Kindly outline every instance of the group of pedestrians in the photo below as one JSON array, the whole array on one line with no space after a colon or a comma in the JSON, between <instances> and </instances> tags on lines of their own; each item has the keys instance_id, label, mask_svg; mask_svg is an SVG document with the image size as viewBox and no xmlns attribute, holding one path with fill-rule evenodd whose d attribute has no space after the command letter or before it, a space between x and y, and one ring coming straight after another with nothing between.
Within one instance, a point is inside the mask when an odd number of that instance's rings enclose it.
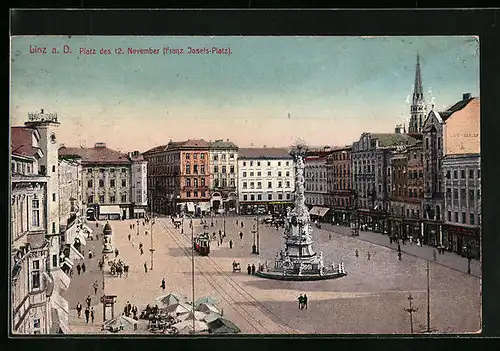
<instances>
[{"instance_id":1,"label":"group of pedestrians","mask_svg":"<svg viewBox=\"0 0 500 351\"><path fill-rule=\"evenodd\" d=\"M301 293L300 296L298 298L299 305L299 309L303 310L304 309L308 309L308 299L306 294L302 295Z\"/></svg>"},{"instance_id":2,"label":"group of pedestrians","mask_svg":"<svg viewBox=\"0 0 500 351\"><path fill-rule=\"evenodd\" d=\"M95 312L93 307L91 307L91 298L89 294L85 300L86 306L84 313L87 325L89 322L90 319L93 325L95 318ZM76 307L78 318L81 318L81 313L83 309L82 303L78 302Z\"/></svg>"},{"instance_id":3,"label":"group of pedestrians","mask_svg":"<svg viewBox=\"0 0 500 351\"><path fill-rule=\"evenodd\" d=\"M138 313L138 309L137 306L133 305L128 301L127 302L125 306L124 305L123 314L127 317L131 317L131 315L133 319L138 320L137 313Z\"/></svg>"},{"instance_id":4,"label":"group of pedestrians","mask_svg":"<svg viewBox=\"0 0 500 351\"><path fill-rule=\"evenodd\" d=\"M84 262L82 264L78 263L76 267L78 275L82 274L86 272L86 266Z\"/></svg>"},{"instance_id":5,"label":"group of pedestrians","mask_svg":"<svg viewBox=\"0 0 500 351\"><path fill-rule=\"evenodd\" d=\"M250 264L248 264L247 271L248 275L255 275L256 269L255 265L252 262L251 266Z\"/></svg>"}]
</instances>

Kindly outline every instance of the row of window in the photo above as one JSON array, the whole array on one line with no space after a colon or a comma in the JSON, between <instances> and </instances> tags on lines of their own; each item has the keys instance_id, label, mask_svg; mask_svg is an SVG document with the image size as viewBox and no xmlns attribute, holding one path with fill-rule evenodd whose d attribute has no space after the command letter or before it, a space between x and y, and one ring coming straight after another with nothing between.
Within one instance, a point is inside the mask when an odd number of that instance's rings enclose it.
<instances>
[{"instance_id":1,"label":"row of window","mask_svg":"<svg viewBox=\"0 0 500 351\"><path fill-rule=\"evenodd\" d=\"M105 196L103 195L99 195L97 198L97 203L103 204L106 203L105 200ZM116 200L116 196L114 195L110 195L109 198L109 203L113 203L111 204L117 203ZM93 195L89 195L87 199L87 203L90 204L94 203L94 197ZM122 194L121 197L121 203L127 203L127 198L128 198L126 194Z\"/></svg>"},{"instance_id":2,"label":"row of window","mask_svg":"<svg viewBox=\"0 0 500 351\"><path fill-rule=\"evenodd\" d=\"M230 174L234 174L235 173L235 169L234 165L231 165L229 171ZM227 169L226 166L221 166L221 173L225 174ZM218 166L214 166L214 172L215 174L219 173L219 168Z\"/></svg>"},{"instance_id":3,"label":"row of window","mask_svg":"<svg viewBox=\"0 0 500 351\"><path fill-rule=\"evenodd\" d=\"M253 182L249 182L249 187L250 189L254 189L255 187L255 183ZM282 181L278 181L277 183L277 187L280 188L284 187L283 186L283 182ZM242 185L243 189L247 189L248 187L248 183L247 182L243 182ZM262 189L262 182L257 182L257 189ZM268 184L267 188L272 188L272 181L269 181ZM290 181L286 181L286 188L290 188Z\"/></svg>"},{"instance_id":4,"label":"row of window","mask_svg":"<svg viewBox=\"0 0 500 351\"><path fill-rule=\"evenodd\" d=\"M467 176L467 170L465 169L461 169L460 172L460 179L467 179L466 174ZM468 179L470 180L474 180L474 169L469 169L468 172ZM458 179L459 170L453 170L453 179ZM451 179L451 171L447 169L446 174L446 179ZM481 179L481 172L479 168L476 173L477 173L477 179Z\"/></svg>"},{"instance_id":5,"label":"row of window","mask_svg":"<svg viewBox=\"0 0 500 351\"><path fill-rule=\"evenodd\" d=\"M329 158L335 161L345 160L349 160L350 158L351 153L344 152L342 153L335 153L328 156L328 158Z\"/></svg>"},{"instance_id":6,"label":"row of window","mask_svg":"<svg viewBox=\"0 0 500 351\"><path fill-rule=\"evenodd\" d=\"M215 180L214 178L214 187L221 187L219 186L226 187L227 185L227 179L225 178L223 178L220 180L216 178ZM232 178L230 180L230 185L231 187L235 187L235 180L236 179Z\"/></svg>"},{"instance_id":7,"label":"row of window","mask_svg":"<svg viewBox=\"0 0 500 351\"><path fill-rule=\"evenodd\" d=\"M199 178L201 179L195 178L186 178L185 182L185 186L189 187L194 186L194 187L198 187L198 184L200 184L200 186L205 186L205 178ZM192 183L191 181L192 179Z\"/></svg>"},{"instance_id":8,"label":"row of window","mask_svg":"<svg viewBox=\"0 0 500 351\"><path fill-rule=\"evenodd\" d=\"M197 164L193 165L193 174L205 174L205 165L195 165ZM191 165L187 164L186 166L185 164L185 174L191 174ZM199 168L197 167L200 166ZM217 171L216 173L218 173Z\"/></svg>"},{"instance_id":9,"label":"row of window","mask_svg":"<svg viewBox=\"0 0 500 351\"><path fill-rule=\"evenodd\" d=\"M257 177L261 177L262 175L261 171L259 171L255 173ZM277 174L278 177L282 177L283 174L282 171L278 171ZM268 178L272 176L272 172L268 170L267 174ZM254 173L255 174L253 171L248 173L249 175L249 177L254 177ZM242 177L247 177L247 172L242 172ZM288 171L285 172L286 177L288 177L290 176L290 172Z\"/></svg>"},{"instance_id":10,"label":"row of window","mask_svg":"<svg viewBox=\"0 0 500 351\"><path fill-rule=\"evenodd\" d=\"M401 185L398 184L396 189L393 192L393 197L400 197L419 198L423 198L423 190L421 189L411 189L413 188L406 189L405 187L401 188Z\"/></svg>"},{"instance_id":11,"label":"row of window","mask_svg":"<svg viewBox=\"0 0 500 351\"><path fill-rule=\"evenodd\" d=\"M470 212L468 218L469 221L467 223L467 213L462 211L461 216L461 221L459 222L459 212L456 211L454 212L453 221L452 220L452 211L447 211L447 216L448 222L452 222L459 223L472 225L476 225L476 217L475 213ZM478 215L477 218L477 225L480 225L480 215Z\"/></svg>"},{"instance_id":12,"label":"row of window","mask_svg":"<svg viewBox=\"0 0 500 351\"><path fill-rule=\"evenodd\" d=\"M116 185L115 179L110 179L109 182L109 187L114 188ZM98 183L98 184L100 188L104 188L105 184L105 181L102 179L100 179ZM87 187L89 188L93 188L93 180L91 179L89 179L87 183ZM121 181L121 185L122 187L126 187L127 185L127 181L126 179L122 179ZM139 182L140 184L140 181Z\"/></svg>"},{"instance_id":13,"label":"row of window","mask_svg":"<svg viewBox=\"0 0 500 351\"><path fill-rule=\"evenodd\" d=\"M254 165L254 161L248 161L249 162L249 166L252 167ZM247 161L244 161L243 160L242 164L244 167L247 166ZM256 161L256 165L259 166L261 166L261 162L260 161ZM282 161L277 161L277 166L281 166ZM285 161L285 165L288 166L290 165L289 161ZM267 166L271 166L271 161L267 161Z\"/></svg>"},{"instance_id":14,"label":"row of window","mask_svg":"<svg viewBox=\"0 0 500 351\"><path fill-rule=\"evenodd\" d=\"M243 194L243 201L249 201L247 200L254 201L260 201L264 200L262 194ZM267 194L267 198L268 202L273 200L273 196L272 192ZM283 194L278 192L277 196L277 200L283 200L284 198ZM286 200L290 200L291 198L291 194L286 192L285 196Z\"/></svg>"},{"instance_id":15,"label":"row of window","mask_svg":"<svg viewBox=\"0 0 500 351\"><path fill-rule=\"evenodd\" d=\"M199 198L197 197L205 198L207 194L206 191L203 191L199 192L196 190L192 191L194 192L188 191L186 193L186 197L189 198L193 197L194 198ZM202 196L199 196L200 195Z\"/></svg>"},{"instance_id":16,"label":"row of window","mask_svg":"<svg viewBox=\"0 0 500 351\"><path fill-rule=\"evenodd\" d=\"M326 178L326 172L307 172L306 170L305 175L306 179L312 179L316 178L317 179L322 178Z\"/></svg>"},{"instance_id":17,"label":"row of window","mask_svg":"<svg viewBox=\"0 0 500 351\"><path fill-rule=\"evenodd\" d=\"M187 160L191 159L191 155L193 159L198 159L198 154L200 159L205 159L205 157L206 153L202 153L196 152L192 153L186 152L185 155L185 159Z\"/></svg>"},{"instance_id":18,"label":"row of window","mask_svg":"<svg viewBox=\"0 0 500 351\"><path fill-rule=\"evenodd\" d=\"M102 174L106 173L106 169L107 170L112 174L115 173L115 168L101 168L97 171ZM87 173L91 175L94 169L92 168L87 168ZM122 173L127 173L128 168L121 168L121 174ZM119 172L120 170L120 169L116 169L116 172Z\"/></svg>"},{"instance_id":19,"label":"row of window","mask_svg":"<svg viewBox=\"0 0 500 351\"><path fill-rule=\"evenodd\" d=\"M219 157L218 153L213 155L213 160L216 161L218 161ZM223 153L220 155L221 160L226 160L226 155L227 154ZM234 159L235 157L235 156L232 152L229 156L230 159Z\"/></svg>"},{"instance_id":20,"label":"row of window","mask_svg":"<svg viewBox=\"0 0 500 351\"><path fill-rule=\"evenodd\" d=\"M466 202L466 189L461 187L460 192L456 188L452 190L449 186L446 189L446 199L453 202L456 205L459 200L460 202L463 206ZM476 193L477 195L477 201L480 201L481 192L480 189L475 190L473 189L469 189L468 194L469 202L472 206L473 205L475 200L474 198Z\"/></svg>"},{"instance_id":21,"label":"row of window","mask_svg":"<svg viewBox=\"0 0 500 351\"><path fill-rule=\"evenodd\" d=\"M13 173L28 174L32 174L33 170L32 165L28 163L24 162L18 162L12 161L11 166L11 172Z\"/></svg>"}]
</instances>

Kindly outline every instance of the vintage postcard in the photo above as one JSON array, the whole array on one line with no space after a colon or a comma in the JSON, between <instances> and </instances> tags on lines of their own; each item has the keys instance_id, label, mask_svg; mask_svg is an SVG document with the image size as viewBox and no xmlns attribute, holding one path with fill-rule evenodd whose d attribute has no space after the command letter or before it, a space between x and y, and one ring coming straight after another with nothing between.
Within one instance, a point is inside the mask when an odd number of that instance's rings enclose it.
<instances>
[{"instance_id":1,"label":"vintage postcard","mask_svg":"<svg viewBox=\"0 0 500 351\"><path fill-rule=\"evenodd\" d=\"M384 37L106 36L15 36L11 38L10 144L10 330L13 335L38 334L135 335L210 334L440 334L481 332L481 182L479 60L479 38L471 36Z\"/></svg>"}]
</instances>

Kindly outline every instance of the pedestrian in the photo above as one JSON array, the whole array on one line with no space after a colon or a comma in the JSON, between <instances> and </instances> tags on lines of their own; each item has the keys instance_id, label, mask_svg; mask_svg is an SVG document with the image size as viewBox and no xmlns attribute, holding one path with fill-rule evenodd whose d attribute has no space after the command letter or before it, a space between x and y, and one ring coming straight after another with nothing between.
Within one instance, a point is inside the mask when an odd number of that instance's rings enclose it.
<instances>
[{"instance_id":1,"label":"pedestrian","mask_svg":"<svg viewBox=\"0 0 500 351\"><path fill-rule=\"evenodd\" d=\"M217 240L217 246L220 247L220 242L221 241Z\"/></svg>"},{"instance_id":2,"label":"pedestrian","mask_svg":"<svg viewBox=\"0 0 500 351\"><path fill-rule=\"evenodd\" d=\"M220 229L219 231L219 237L223 236L222 235L222 231Z\"/></svg>"},{"instance_id":3,"label":"pedestrian","mask_svg":"<svg viewBox=\"0 0 500 351\"><path fill-rule=\"evenodd\" d=\"M69 272L69 276L72 277L74 272L72 267Z\"/></svg>"},{"instance_id":4,"label":"pedestrian","mask_svg":"<svg viewBox=\"0 0 500 351\"><path fill-rule=\"evenodd\" d=\"M145 233L146 237L148 235L148 231L146 229Z\"/></svg>"},{"instance_id":5,"label":"pedestrian","mask_svg":"<svg viewBox=\"0 0 500 351\"><path fill-rule=\"evenodd\" d=\"M238 226L238 220L236 220L236 226Z\"/></svg>"},{"instance_id":6,"label":"pedestrian","mask_svg":"<svg viewBox=\"0 0 500 351\"><path fill-rule=\"evenodd\" d=\"M125 305L123 311L123 315L127 316L127 305Z\"/></svg>"},{"instance_id":7,"label":"pedestrian","mask_svg":"<svg viewBox=\"0 0 500 351\"><path fill-rule=\"evenodd\" d=\"M393 240L392 236L389 236L390 242L391 245L393 242Z\"/></svg>"},{"instance_id":8,"label":"pedestrian","mask_svg":"<svg viewBox=\"0 0 500 351\"><path fill-rule=\"evenodd\" d=\"M245 227L244 226L243 220L241 223L241 228Z\"/></svg>"},{"instance_id":9,"label":"pedestrian","mask_svg":"<svg viewBox=\"0 0 500 351\"><path fill-rule=\"evenodd\" d=\"M308 299L306 294L304 294L303 299L303 308L305 307L306 310L308 307Z\"/></svg>"},{"instance_id":10,"label":"pedestrian","mask_svg":"<svg viewBox=\"0 0 500 351\"><path fill-rule=\"evenodd\" d=\"M128 237L129 242L131 239L131 235L129 232Z\"/></svg>"},{"instance_id":11,"label":"pedestrian","mask_svg":"<svg viewBox=\"0 0 500 351\"><path fill-rule=\"evenodd\" d=\"M254 275L255 275L256 268L254 264L252 262L251 270L251 274Z\"/></svg>"},{"instance_id":12,"label":"pedestrian","mask_svg":"<svg viewBox=\"0 0 500 351\"><path fill-rule=\"evenodd\" d=\"M400 262L402 259L402 253L400 250L398 253L398 258Z\"/></svg>"},{"instance_id":13,"label":"pedestrian","mask_svg":"<svg viewBox=\"0 0 500 351\"><path fill-rule=\"evenodd\" d=\"M81 266L79 263L76 268L77 268L77 272L79 276L81 273Z\"/></svg>"},{"instance_id":14,"label":"pedestrian","mask_svg":"<svg viewBox=\"0 0 500 351\"><path fill-rule=\"evenodd\" d=\"M95 295L97 295L98 285L97 279L93 284L94 292Z\"/></svg>"},{"instance_id":15,"label":"pedestrian","mask_svg":"<svg viewBox=\"0 0 500 351\"><path fill-rule=\"evenodd\" d=\"M78 302L76 308L78 316L78 318L81 318L82 306L80 302Z\"/></svg>"},{"instance_id":16,"label":"pedestrian","mask_svg":"<svg viewBox=\"0 0 500 351\"><path fill-rule=\"evenodd\" d=\"M399 243L398 244L398 252L401 252L401 247Z\"/></svg>"},{"instance_id":17,"label":"pedestrian","mask_svg":"<svg viewBox=\"0 0 500 351\"><path fill-rule=\"evenodd\" d=\"M243 237L243 233L241 230L239 234L240 238L241 240Z\"/></svg>"},{"instance_id":18,"label":"pedestrian","mask_svg":"<svg viewBox=\"0 0 500 351\"><path fill-rule=\"evenodd\" d=\"M435 249L433 249L433 258L435 262L437 259L437 254Z\"/></svg>"},{"instance_id":19,"label":"pedestrian","mask_svg":"<svg viewBox=\"0 0 500 351\"><path fill-rule=\"evenodd\" d=\"M91 318L92 324L94 324L95 314L94 308L92 307L90 311Z\"/></svg>"},{"instance_id":20,"label":"pedestrian","mask_svg":"<svg viewBox=\"0 0 500 351\"><path fill-rule=\"evenodd\" d=\"M331 233L328 234L329 240L331 240Z\"/></svg>"},{"instance_id":21,"label":"pedestrian","mask_svg":"<svg viewBox=\"0 0 500 351\"><path fill-rule=\"evenodd\" d=\"M140 249L140 253L142 256L144 252L142 246Z\"/></svg>"},{"instance_id":22,"label":"pedestrian","mask_svg":"<svg viewBox=\"0 0 500 351\"><path fill-rule=\"evenodd\" d=\"M86 269L86 267L85 263L82 263L81 270L82 268L82 273L85 273Z\"/></svg>"},{"instance_id":23,"label":"pedestrian","mask_svg":"<svg viewBox=\"0 0 500 351\"><path fill-rule=\"evenodd\" d=\"M127 303L127 309L128 315L126 316L130 316L131 310L132 310L132 306L128 300Z\"/></svg>"},{"instance_id":24,"label":"pedestrian","mask_svg":"<svg viewBox=\"0 0 500 351\"><path fill-rule=\"evenodd\" d=\"M166 287L166 283L164 278L163 278L160 286L163 290L164 291Z\"/></svg>"},{"instance_id":25,"label":"pedestrian","mask_svg":"<svg viewBox=\"0 0 500 351\"><path fill-rule=\"evenodd\" d=\"M298 296L298 301L299 303L298 308L301 309L303 308L303 303L304 303L302 294L300 294L299 298Z\"/></svg>"},{"instance_id":26,"label":"pedestrian","mask_svg":"<svg viewBox=\"0 0 500 351\"><path fill-rule=\"evenodd\" d=\"M85 252L82 248L81 254L84 258L85 256Z\"/></svg>"},{"instance_id":27,"label":"pedestrian","mask_svg":"<svg viewBox=\"0 0 500 351\"><path fill-rule=\"evenodd\" d=\"M89 259L92 259L93 255L91 250L89 250L88 255Z\"/></svg>"},{"instance_id":28,"label":"pedestrian","mask_svg":"<svg viewBox=\"0 0 500 351\"><path fill-rule=\"evenodd\" d=\"M233 243L231 239L229 242L230 249L232 249L233 245Z\"/></svg>"},{"instance_id":29,"label":"pedestrian","mask_svg":"<svg viewBox=\"0 0 500 351\"><path fill-rule=\"evenodd\" d=\"M88 307L85 309L85 313L86 323L88 324L89 321L90 311Z\"/></svg>"},{"instance_id":30,"label":"pedestrian","mask_svg":"<svg viewBox=\"0 0 500 351\"><path fill-rule=\"evenodd\" d=\"M370 261L371 257L371 256L370 252L367 252L367 260Z\"/></svg>"},{"instance_id":31,"label":"pedestrian","mask_svg":"<svg viewBox=\"0 0 500 351\"><path fill-rule=\"evenodd\" d=\"M146 274L148 270L147 268L147 264L145 263L144 263L144 270Z\"/></svg>"},{"instance_id":32,"label":"pedestrian","mask_svg":"<svg viewBox=\"0 0 500 351\"><path fill-rule=\"evenodd\" d=\"M139 249L142 249L143 247L142 241L139 245Z\"/></svg>"},{"instance_id":33,"label":"pedestrian","mask_svg":"<svg viewBox=\"0 0 500 351\"><path fill-rule=\"evenodd\" d=\"M359 257L359 252L357 248L355 250L355 256L358 257Z\"/></svg>"},{"instance_id":34,"label":"pedestrian","mask_svg":"<svg viewBox=\"0 0 500 351\"><path fill-rule=\"evenodd\" d=\"M251 275L252 270L250 264L248 264L247 271L248 275Z\"/></svg>"},{"instance_id":35,"label":"pedestrian","mask_svg":"<svg viewBox=\"0 0 500 351\"><path fill-rule=\"evenodd\" d=\"M91 300L91 299L90 295L88 295L85 301L86 301L87 308L90 308Z\"/></svg>"},{"instance_id":36,"label":"pedestrian","mask_svg":"<svg viewBox=\"0 0 500 351\"><path fill-rule=\"evenodd\" d=\"M221 246L223 242L223 238L221 236L220 241Z\"/></svg>"},{"instance_id":37,"label":"pedestrian","mask_svg":"<svg viewBox=\"0 0 500 351\"><path fill-rule=\"evenodd\" d=\"M115 254L115 259L119 254L119 250L116 248L114 252Z\"/></svg>"}]
</instances>

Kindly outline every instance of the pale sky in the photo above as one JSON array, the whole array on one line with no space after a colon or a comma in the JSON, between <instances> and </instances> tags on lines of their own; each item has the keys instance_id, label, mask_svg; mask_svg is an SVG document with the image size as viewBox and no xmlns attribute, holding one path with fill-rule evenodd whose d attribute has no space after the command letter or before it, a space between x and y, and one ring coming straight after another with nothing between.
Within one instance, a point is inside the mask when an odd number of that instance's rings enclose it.
<instances>
[{"instance_id":1,"label":"pale sky","mask_svg":"<svg viewBox=\"0 0 500 351\"><path fill-rule=\"evenodd\" d=\"M58 113L60 124L59 140L67 146L92 146L96 142L106 142L107 146L121 151L144 150L172 141L198 137L207 140L230 139L241 147L256 146L289 146L300 138L309 144L339 146L349 144L357 140L362 132L393 132L396 124L408 123L417 52L420 56L424 95L429 106L433 101L438 109L444 109L461 99L463 92L479 97L479 41L472 37L192 37L14 37L11 41L11 125L22 125L30 112L42 109ZM100 48L130 48L160 48L160 55L99 54ZM187 55L188 48L215 47L231 48L231 55ZM184 48L184 55L162 55L163 47ZM30 47L47 47L47 54L30 54ZM96 55L80 55L80 48L96 49ZM72 49L70 54L62 54L65 43ZM61 54L50 54L51 47L57 48Z\"/></svg>"}]
</instances>

